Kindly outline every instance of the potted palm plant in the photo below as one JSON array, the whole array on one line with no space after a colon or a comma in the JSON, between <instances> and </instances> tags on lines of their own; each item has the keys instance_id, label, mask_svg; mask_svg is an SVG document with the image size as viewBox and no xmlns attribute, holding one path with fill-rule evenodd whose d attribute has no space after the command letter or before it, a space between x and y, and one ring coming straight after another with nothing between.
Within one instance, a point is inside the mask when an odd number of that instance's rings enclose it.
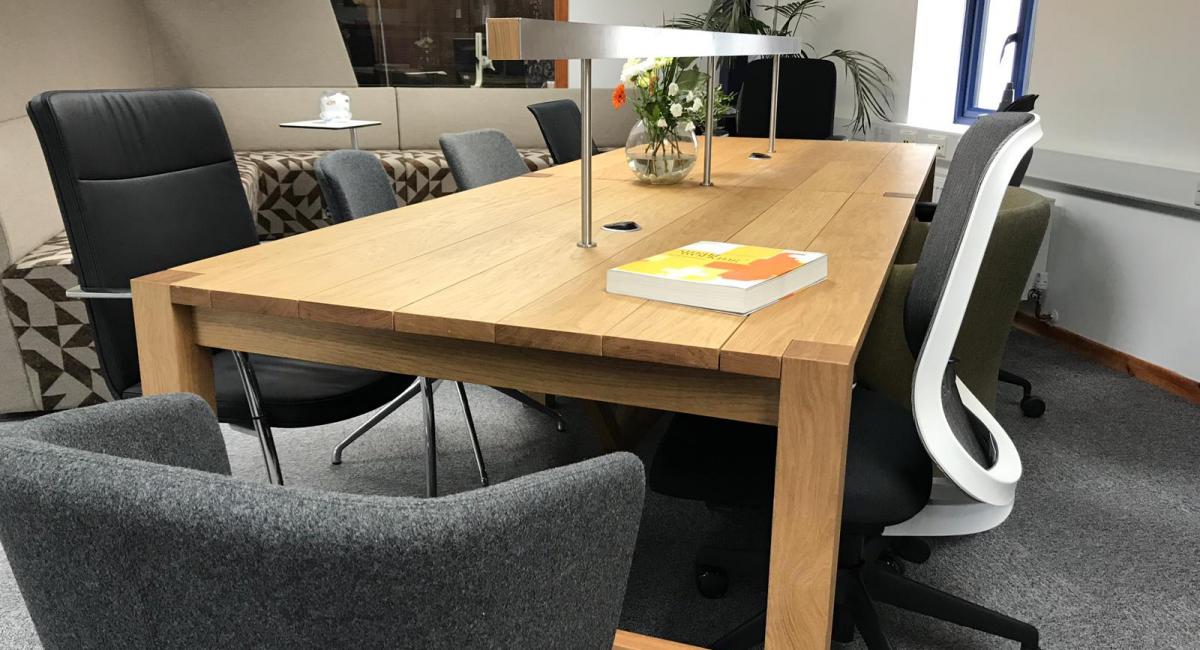
<instances>
[{"instance_id":1,"label":"potted palm plant","mask_svg":"<svg viewBox=\"0 0 1200 650\"><path fill-rule=\"evenodd\" d=\"M774 0L773 4L758 6L771 15L771 24L767 23L755 16L752 0L712 0L709 10L699 14L685 14L666 24L670 27L768 35L795 36L804 21L817 19L812 12L825 7L825 0L800 0L784 3ZM884 63L875 57L857 50L838 49L819 55L806 43L803 52L796 57L829 59L841 64L845 75L853 85L855 102L850 126L853 132L866 135L874 120L888 120L892 97L890 83L895 79ZM737 62L723 62L727 75L732 67L736 78ZM727 90L735 93L740 85L736 81Z\"/></svg>"}]
</instances>

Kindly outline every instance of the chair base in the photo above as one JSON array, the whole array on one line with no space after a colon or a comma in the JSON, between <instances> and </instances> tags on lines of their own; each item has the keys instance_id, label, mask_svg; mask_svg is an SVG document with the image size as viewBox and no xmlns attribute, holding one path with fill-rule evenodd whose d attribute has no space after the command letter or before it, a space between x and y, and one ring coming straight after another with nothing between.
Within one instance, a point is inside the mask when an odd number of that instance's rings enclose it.
<instances>
[{"instance_id":1,"label":"chair base","mask_svg":"<svg viewBox=\"0 0 1200 650\"><path fill-rule=\"evenodd\" d=\"M1001 369L998 376L1000 382L1021 387L1023 394L1020 403L1021 412L1027 417L1034 418L1042 417L1047 407L1044 400L1032 392L1032 385L1030 381L1014 373Z\"/></svg>"},{"instance_id":2,"label":"chair base","mask_svg":"<svg viewBox=\"0 0 1200 650\"><path fill-rule=\"evenodd\" d=\"M890 650L892 646L885 635L875 607L876 601L1018 642L1023 650L1037 650L1039 646L1039 631L1032 625L908 578L895 568L894 559L911 555L918 560L924 560L925 548L920 540L887 540L878 534L866 535L843 532L840 550L832 636L835 641L846 643L853 641L856 630L870 650ZM740 650L758 645L765 640L765 610L750 618L709 646L715 650ZM890 561L881 561L881 556L893 553Z\"/></svg>"}]
</instances>

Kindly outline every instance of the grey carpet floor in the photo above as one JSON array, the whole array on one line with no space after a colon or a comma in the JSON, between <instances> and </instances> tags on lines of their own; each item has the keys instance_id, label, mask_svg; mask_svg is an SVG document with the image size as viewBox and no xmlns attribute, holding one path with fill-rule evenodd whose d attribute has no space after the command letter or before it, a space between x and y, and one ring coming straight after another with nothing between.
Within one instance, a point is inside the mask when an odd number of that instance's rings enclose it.
<instances>
[{"instance_id":1,"label":"grey carpet floor","mask_svg":"<svg viewBox=\"0 0 1200 650\"><path fill-rule=\"evenodd\" d=\"M1003 387L997 413L1021 451L1025 469L1014 513L1003 526L981 535L933 541L934 556L927 564L908 567L909 576L1037 624L1046 649L1200 648L1200 420L1200 407L1083 359L1044 340L1015 333L1005 366L1031 379L1050 407L1040 420L1020 417L1014 387ZM703 543L742 545L765 534L765 523L751 515L733 516L709 512L704 506L650 494L647 501L622 621L623 628L703 645L762 608L766 582L753 576L736 579L726 599L705 600L695 592L690 559ZM380 494L421 494L424 481L419 406L406 406L348 450L343 466L328 464L330 447L356 423L277 433L281 460L287 481L328 490ZM559 434L549 420L488 389L472 386L470 396L493 480L502 480L597 453L591 426L577 402L563 400L571 430ZM1017 645L881 605L880 616L896 648L1003 648ZM460 411L451 387L445 385L438 395L442 491L449 492L474 488L474 468ZM0 648L40 648L7 564L0 557ZM226 437L236 476L262 481L264 472L254 438L228 430Z\"/></svg>"}]
</instances>

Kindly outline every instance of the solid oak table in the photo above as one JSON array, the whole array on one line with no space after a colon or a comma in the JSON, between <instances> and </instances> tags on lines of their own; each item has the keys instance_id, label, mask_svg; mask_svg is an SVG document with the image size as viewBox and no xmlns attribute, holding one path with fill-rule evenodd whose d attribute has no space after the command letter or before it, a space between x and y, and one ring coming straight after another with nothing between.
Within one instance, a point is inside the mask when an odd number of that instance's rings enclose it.
<instances>
[{"instance_id":1,"label":"solid oak table","mask_svg":"<svg viewBox=\"0 0 1200 650\"><path fill-rule=\"evenodd\" d=\"M620 150L594 159L594 221L638 220L643 229L631 233L596 230L596 249L578 248L580 165L574 163L177 267L132 281L142 383L147 395L186 390L214 402L210 348L235 350L768 424L779 427L768 598L767 648L828 648L830 635L853 363L916 200L930 192L935 149L925 145L783 140L770 160L751 160L748 153L766 150L764 139L720 138L713 143L714 187L701 187L694 178L677 186L650 186L635 182ZM702 239L825 252L829 257L829 279L746 317L609 294L604 291L607 269ZM617 648L670 648L677 644L623 632L615 639Z\"/></svg>"}]
</instances>

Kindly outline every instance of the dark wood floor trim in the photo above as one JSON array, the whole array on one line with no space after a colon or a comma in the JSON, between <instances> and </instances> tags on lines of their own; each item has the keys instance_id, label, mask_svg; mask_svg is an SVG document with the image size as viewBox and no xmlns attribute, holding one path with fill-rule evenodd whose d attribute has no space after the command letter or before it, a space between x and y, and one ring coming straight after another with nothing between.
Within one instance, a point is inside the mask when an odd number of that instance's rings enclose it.
<instances>
[{"instance_id":1,"label":"dark wood floor trim","mask_svg":"<svg viewBox=\"0 0 1200 650\"><path fill-rule=\"evenodd\" d=\"M1084 355L1108 367L1125 373L1135 378L1178 395L1200 405L1200 382L1184 376L1176 372L1130 355L1070 331L1039 320L1033 316L1024 312L1019 312L1015 319L1015 325L1023 331L1055 340Z\"/></svg>"}]
</instances>

